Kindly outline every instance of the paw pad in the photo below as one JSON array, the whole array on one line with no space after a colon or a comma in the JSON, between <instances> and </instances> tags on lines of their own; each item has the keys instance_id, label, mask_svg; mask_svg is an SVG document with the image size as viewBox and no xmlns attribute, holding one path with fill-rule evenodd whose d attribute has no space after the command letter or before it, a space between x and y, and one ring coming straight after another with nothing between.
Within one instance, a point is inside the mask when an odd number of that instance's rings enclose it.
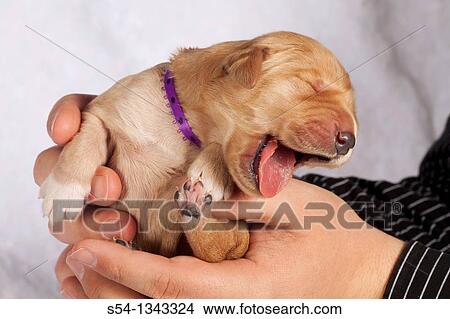
<instances>
[{"instance_id":1,"label":"paw pad","mask_svg":"<svg viewBox=\"0 0 450 319\"><path fill-rule=\"evenodd\" d=\"M200 179L196 180L188 179L182 186L181 190L177 190L174 194L174 199L180 209L181 214L185 216L190 217L199 218L202 211L205 206L210 206L213 200L212 196L205 191L203 183Z\"/></svg>"}]
</instances>

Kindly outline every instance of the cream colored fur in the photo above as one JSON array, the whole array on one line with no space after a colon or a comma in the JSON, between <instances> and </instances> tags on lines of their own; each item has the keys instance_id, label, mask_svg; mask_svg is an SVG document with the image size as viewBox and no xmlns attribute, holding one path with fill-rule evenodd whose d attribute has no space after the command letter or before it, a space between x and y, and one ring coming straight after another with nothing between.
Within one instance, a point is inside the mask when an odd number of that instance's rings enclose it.
<instances>
[{"instance_id":1,"label":"cream colored fur","mask_svg":"<svg viewBox=\"0 0 450 319\"><path fill-rule=\"evenodd\" d=\"M269 34L247 41L226 42L204 49L185 49L175 54L171 61L125 78L92 101L83 113L82 127L73 140L67 144L56 166L41 188L41 195L44 199L44 209L47 214L52 210L52 199L83 198L90 192L89 186L98 165L108 165L120 173L124 188L123 199L172 199L174 193L187 178L202 179L206 194L211 194L214 200L229 198L236 184L246 194L260 196L253 176L249 173L250 163L263 136L270 133L293 150L331 157L330 163L310 161L306 165L340 165L351 155L337 156L332 139L335 128L356 133L357 126L354 111L353 91L347 74L332 53L310 38L292 33L279 32ZM249 236L245 223L241 222L234 229L220 232L205 232L200 228L185 233L194 255L207 261L240 258L247 251ZM166 68L171 68L175 78L177 93L191 125L202 142L201 149L182 139L161 89L161 79ZM168 256L174 255L183 226L176 232L169 231L160 226L157 213L148 214L149 231L138 235L137 240L140 249ZM202 216L200 226L212 220Z\"/></svg>"}]
</instances>

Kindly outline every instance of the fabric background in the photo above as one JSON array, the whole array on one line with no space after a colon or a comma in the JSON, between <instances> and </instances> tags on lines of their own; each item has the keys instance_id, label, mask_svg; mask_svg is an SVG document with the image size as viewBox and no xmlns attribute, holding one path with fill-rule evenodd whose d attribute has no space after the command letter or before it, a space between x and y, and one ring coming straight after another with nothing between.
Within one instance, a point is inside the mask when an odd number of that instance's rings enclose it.
<instances>
[{"instance_id":1,"label":"fabric background","mask_svg":"<svg viewBox=\"0 0 450 319\"><path fill-rule=\"evenodd\" d=\"M348 71L378 54L421 26L425 28L351 73L351 77L356 91L360 128L358 144L352 160L341 169L332 171L318 170L323 174L335 176L352 175L372 179L395 181L416 173L420 162L428 147L441 132L450 109L449 83L450 79L450 1L441 0L419 1L365 1L361 0L329 1L175 1L4 1L0 1L0 97L0 178L0 233L3 238L0 242L0 297L35 298L60 297L53 270L56 258L64 246L48 235L46 220L41 217L37 186L33 183L32 170L34 159L41 150L51 145L46 130L46 120L50 108L59 97L71 92L100 93L112 85L111 80L29 30L26 25L40 32L56 43L115 79L140 71L167 59L178 46L205 46L221 41L250 38L274 30L289 30L314 37L335 52ZM27 275L29 271L43 262L42 266Z\"/></svg>"}]
</instances>

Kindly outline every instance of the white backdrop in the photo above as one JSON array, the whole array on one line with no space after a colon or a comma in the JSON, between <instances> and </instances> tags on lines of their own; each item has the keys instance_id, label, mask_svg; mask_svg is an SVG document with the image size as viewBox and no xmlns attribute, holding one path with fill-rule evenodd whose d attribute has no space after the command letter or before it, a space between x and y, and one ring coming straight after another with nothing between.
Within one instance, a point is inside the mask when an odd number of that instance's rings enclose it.
<instances>
[{"instance_id":1,"label":"white backdrop","mask_svg":"<svg viewBox=\"0 0 450 319\"><path fill-rule=\"evenodd\" d=\"M49 109L58 98L70 92L100 93L112 84L110 80L26 28L27 24L59 45L116 79L166 60L171 52L181 46L206 46L220 41L250 38L270 31L287 30L302 33L316 38L336 53L347 69L351 69L374 56L421 26L425 28L350 74L356 90L360 127L359 143L350 163L340 170L321 172L334 175L353 175L376 179L396 180L416 173L421 158L429 145L438 135L450 110L450 1L441 0L415 1L398 0L386 1L246 1L242 0L224 1L18 1L1 0L0 5L0 142L0 233L3 239L0 243L0 297L58 297L58 287L52 270L58 253L63 247L47 234L46 221L41 216L37 192L32 176L33 161L38 153L51 144L46 132L46 120ZM28 271L43 262L42 266L27 275Z\"/></svg>"}]
</instances>

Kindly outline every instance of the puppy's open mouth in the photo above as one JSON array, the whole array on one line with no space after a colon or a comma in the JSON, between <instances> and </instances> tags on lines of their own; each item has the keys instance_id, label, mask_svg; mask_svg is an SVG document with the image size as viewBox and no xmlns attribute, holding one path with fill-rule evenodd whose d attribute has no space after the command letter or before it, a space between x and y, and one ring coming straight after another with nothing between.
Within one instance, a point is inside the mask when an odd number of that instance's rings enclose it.
<instances>
[{"instance_id":1,"label":"puppy's open mouth","mask_svg":"<svg viewBox=\"0 0 450 319\"><path fill-rule=\"evenodd\" d=\"M332 159L320 155L310 154L297 151L285 146L275 138L270 136L265 136L257 149L251 165L257 186L261 194L265 197L273 197L285 186L292 177L294 170L297 166L310 161L328 163Z\"/></svg>"}]
</instances>

